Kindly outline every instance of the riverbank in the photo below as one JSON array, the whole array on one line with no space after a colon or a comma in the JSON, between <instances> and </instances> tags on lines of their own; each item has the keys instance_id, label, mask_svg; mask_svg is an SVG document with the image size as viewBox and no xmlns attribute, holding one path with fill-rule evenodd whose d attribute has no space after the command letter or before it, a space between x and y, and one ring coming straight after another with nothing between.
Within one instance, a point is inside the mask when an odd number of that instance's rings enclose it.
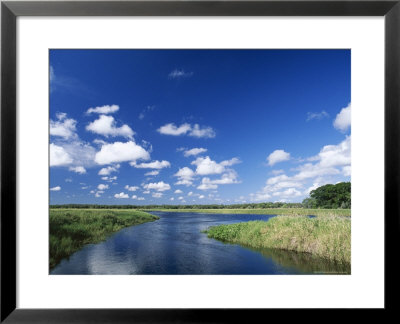
<instances>
[{"instance_id":1,"label":"riverbank","mask_svg":"<svg viewBox=\"0 0 400 324\"><path fill-rule=\"evenodd\" d=\"M80 249L85 245L91 243L97 243L104 240L111 234L120 230L125 227L141 224L159 219L160 218L143 211L131 210L67 209L50 209L50 258L49 263L50 269L57 265L62 259L68 257Z\"/></svg>"},{"instance_id":2,"label":"riverbank","mask_svg":"<svg viewBox=\"0 0 400 324\"><path fill-rule=\"evenodd\" d=\"M342 264L350 264L351 260L351 223L350 219L339 217L320 217L315 218L288 216L278 216L266 221L252 221L248 222L210 227L206 232L209 238L212 238L226 242L256 248L280 249L298 252L304 252Z\"/></svg>"},{"instance_id":3,"label":"riverbank","mask_svg":"<svg viewBox=\"0 0 400 324\"><path fill-rule=\"evenodd\" d=\"M351 217L351 209L317 209L295 208L277 208L255 209L226 209L228 208L220 209L192 209L187 208L183 209L141 209L144 211L154 211L173 212L200 213L223 214L248 214L271 215L300 216L313 216L336 217Z\"/></svg>"}]
</instances>

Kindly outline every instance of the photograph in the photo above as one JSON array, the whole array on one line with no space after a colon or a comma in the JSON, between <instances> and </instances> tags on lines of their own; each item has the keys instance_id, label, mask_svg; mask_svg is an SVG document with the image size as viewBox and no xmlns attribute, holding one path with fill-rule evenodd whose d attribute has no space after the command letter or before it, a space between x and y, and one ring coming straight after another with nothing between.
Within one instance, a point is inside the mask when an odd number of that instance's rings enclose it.
<instances>
[{"instance_id":1,"label":"photograph","mask_svg":"<svg viewBox=\"0 0 400 324\"><path fill-rule=\"evenodd\" d=\"M48 70L49 100L49 231L48 270L50 275L351 275L351 49L64 49L50 48Z\"/></svg>"}]
</instances>

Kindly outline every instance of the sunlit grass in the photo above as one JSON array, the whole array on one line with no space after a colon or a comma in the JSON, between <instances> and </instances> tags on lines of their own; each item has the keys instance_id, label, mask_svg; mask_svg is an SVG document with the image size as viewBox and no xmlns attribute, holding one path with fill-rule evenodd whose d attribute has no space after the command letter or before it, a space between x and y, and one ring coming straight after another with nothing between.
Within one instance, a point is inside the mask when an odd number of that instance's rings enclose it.
<instances>
[{"instance_id":1,"label":"sunlit grass","mask_svg":"<svg viewBox=\"0 0 400 324\"><path fill-rule=\"evenodd\" d=\"M337 216L346 217L351 217L351 209L316 209L294 208L277 208L255 209L230 209L226 208L222 209L191 209L151 209L154 210L166 212L206 213L219 214L248 214L271 215L277 215L300 216L302 215L307 216L324 216L333 217Z\"/></svg>"},{"instance_id":2,"label":"sunlit grass","mask_svg":"<svg viewBox=\"0 0 400 324\"><path fill-rule=\"evenodd\" d=\"M69 256L80 249L86 244L99 242L105 239L111 234L125 227L140 224L158 219L158 217L142 211L132 210L109 210L87 209L50 209L50 258L49 265L51 269L64 258Z\"/></svg>"},{"instance_id":3,"label":"sunlit grass","mask_svg":"<svg viewBox=\"0 0 400 324\"><path fill-rule=\"evenodd\" d=\"M291 251L311 253L316 256L340 263L350 264L351 258L351 220L338 217L327 217L315 218L288 216L278 216L265 221L252 221L248 222L210 227L206 232L208 237L231 243L257 248L281 249Z\"/></svg>"}]
</instances>

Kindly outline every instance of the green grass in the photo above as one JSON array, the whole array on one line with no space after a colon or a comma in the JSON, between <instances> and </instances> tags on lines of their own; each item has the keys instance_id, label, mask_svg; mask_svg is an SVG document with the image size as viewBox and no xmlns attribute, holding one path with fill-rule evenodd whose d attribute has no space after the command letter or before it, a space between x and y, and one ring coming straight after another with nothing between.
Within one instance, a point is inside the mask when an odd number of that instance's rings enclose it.
<instances>
[{"instance_id":1,"label":"green grass","mask_svg":"<svg viewBox=\"0 0 400 324\"><path fill-rule=\"evenodd\" d=\"M327 217L315 218L288 216L278 216L265 221L252 221L248 222L210 227L206 232L209 238L217 239L222 241L246 246L256 248L281 249L290 251L303 252L342 264L350 264L351 258L351 223L350 219L335 217Z\"/></svg>"},{"instance_id":2,"label":"green grass","mask_svg":"<svg viewBox=\"0 0 400 324\"><path fill-rule=\"evenodd\" d=\"M75 252L79 250L86 244L93 243L97 243L104 240L110 235L125 227L136 225L159 219L158 217L142 211L132 210L110 210L88 209L50 209L50 259L49 263L50 269L57 265L62 259L68 257Z\"/></svg>"},{"instance_id":3,"label":"green grass","mask_svg":"<svg viewBox=\"0 0 400 324\"><path fill-rule=\"evenodd\" d=\"M257 209L229 209L225 208L223 209L151 209L166 212L189 212L198 213L233 214L249 214L272 215L302 216L314 215L312 216L325 216L332 217L336 216L345 217L351 217L351 209L316 209L294 208L279 208Z\"/></svg>"}]
</instances>

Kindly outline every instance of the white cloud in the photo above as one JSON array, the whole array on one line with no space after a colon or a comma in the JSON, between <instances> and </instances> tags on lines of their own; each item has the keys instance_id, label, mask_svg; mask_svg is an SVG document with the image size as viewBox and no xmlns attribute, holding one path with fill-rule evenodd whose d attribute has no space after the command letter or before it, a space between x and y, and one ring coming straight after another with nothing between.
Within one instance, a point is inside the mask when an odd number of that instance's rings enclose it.
<instances>
[{"instance_id":1,"label":"white cloud","mask_svg":"<svg viewBox=\"0 0 400 324\"><path fill-rule=\"evenodd\" d=\"M95 197L99 198L99 196L100 198L102 193L103 195L104 191L98 191L95 193Z\"/></svg>"},{"instance_id":2,"label":"white cloud","mask_svg":"<svg viewBox=\"0 0 400 324\"><path fill-rule=\"evenodd\" d=\"M86 113L89 114L93 113L102 114L108 114L116 112L119 110L119 106L117 105L103 105L105 106L101 106L93 108L89 108Z\"/></svg>"},{"instance_id":3,"label":"white cloud","mask_svg":"<svg viewBox=\"0 0 400 324\"><path fill-rule=\"evenodd\" d=\"M177 173L174 174L175 177L178 177L178 182L177 182L174 184L180 185L184 185L188 186L193 184L194 175L195 175L194 171L191 169L187 167L182 167L184 168L180 168Z\"/></svg>"},{"instance_id":4,"label":"white cloud","mask_svg":"<svg viewBox=\"0 0 400 324\"><path fill-rule=\"evenodd\" d=\"M185 123L178 127L173 123L170 123L160 127L157 131L161 134L168 135L177 136L185 134L189 131L191 130L191 125L187 123Z\"/></svg>"},{"instance_id":5,"label":"white cloud","mask_svg":"<svg viewBox=\"0 0 400 324\"><path fill-rule=\"evenodd\" d=\"M182 69L175 69L169 73L168 78L171 79L178 79L190 77L193 75L193 72L187 72Z\"/></svg>"},{"instance_id":6,"label":"white cloud","mask_svg":"<svg viewBox=\"0 0 400 324\"><path fill-rule=\"evenodd\" d=\"M342 169L343 175L346 176L351 176L351 167L350 165L348 166L344 166Z\"/></svg>"},{"instance_id":7,"label":"white cloud","mask_svg":"<svg viewBox=\"0 0 400 324\"><path fill-rule=\"evenodd\" d=\"M137 200L142 201L146 199L143 197L138 197Z\"/></svg>"},{"instance_id":8,"label":"white cloud","mask_svg":"<svg viewBox=\"0 0 400 324\"><path fill-rule=\"evenodd\" d=\"M137 196L136 195L132 195L131 199L132 198L133 199L137 199Z\"/></svg>"},{"instance_id":9,"label":"white cloud","mask_svg":"<svg viewBox=\"0 0 400 324\"><path fill-rule=\"evenodd\" d=\"M115 180L117 180L117 176L110 177L108 176L104 176L100 178L105 181L112 182Z\"/></svg>"},{"instance_id":10,"label":"white cloud","mask_svg":"<svg viewBox=\"0 0 400 324\"><path fill-rule=\"evenodd\" d=\"M130 165L136 168L145 168L156 169L160 169L168 167L170 167L170 162L163 160L164 161L160 161L157 160L152 162L146 163L136 164L136 162L131 162Z\"/></svg>"},{"instance_id":11,"label":"white cloud","mask_svg":"<svg viewBox=\"0 0 400 324\"><path fill-rule=\"evenodd\" d=\"M190 192L186 195L191 196L193 195L193 192Z\"/></svg>"},{"instance_id":12,"label":"white cloud","mask_svg":"<svg viewBox=\"0 0 400 324\"><path fill-rule=\"evenodd\" d=\"M148 190L155 189L153 190L162 191L170 190L171 188L169 184L162 181L155 183L144 184L143 187Z\"/></svg>"},{"instance_id":13,"label":"white cloud","mask_svg":"<svg viewBox=\"0 0 400 324\"><path fill-rule=\"evenodd\" d=\"M120 165L118 164L114 166L109 166L101 169L98 173L98 175L109 175L113 172L119 171L118 170L120 167Z\"/></svg>"},{"instance_id":14,"label":"white cloud","mask_svg":"<svg viewBox=\"0 0 400 324\"><path fill-rule=\"evenodd\" d=\"M281 198L287 199L288 198L298 197L302 195L301 192L294 188L289 188L281 192L275 192L274 191L273 196L278 196Z\"/></svg>"},{"instance_id":15,"label":"white cloud","mask_svg":"<svg viewBox=\"0 0 400 324\"><path fill-rule=\"evenodd\" d=\"M109 188L109 186L104 184L100 184L96 187L100 190L104 190Z\"/></svg>"},{"instance_id":16,"label":"white cloud","mask_svg":"<svg viewBox=\"0 0 400 324\"><path fill-rule=\"evenodd\" d=\"M50 188L50 191L60 191L61 189L61 187L60 186L56 186L52 188Z\"/></svg>"},{"instance_id":17,"label":"white cloud","mask_svg":"<svg viewBox=\"0 0 400 324\"><path fill-rule=\"evenodd\" d=\"M346 107L341 109L340 113L337 115L333 123L334 127L339 130L343 132L347 131L350 128L351 124L351 103Z\"/></svg>"},{"instance_id":18,"label":"white cloud","mask_svg":"<svg viewBox=\"0 0 400 324\"><path fill-rule=\"evenodd\" d=\"M84 174L87 172L85 168L82 166L77 166L75 167L70 167L69 170L75 172L75 173Z\"/></svg>"},{"instance_id":19,"label":"white cloud","mask_svg":"<svg viewBox=\"0 0 400 324\"><path fill-rule=\"evenodd\" d=\"M194 124L193 128L192 129L189 134L189 136L200 138L213 138L216 136L215 132L211 127L207 127L201 128L198 124Z\"/></svg>"},{"instance_id":20,"label":"white cloud","mask_svg":"<svg viewBox=\"0 0 400 324\"><path fill-rule=\"evenodd\" d=\"M102 146L100 151L96 153L95 158L95 162L98 164L109 164L118 162L131 161L135 161L139 159L148 160L150 157L149 153L143 148L132 141L124 143L120 142L116 142L111 144L106 144Z\"/></svg>"},{"instance_id":21,"label":"white cloud","mask_svg":"<svg viewBox=\"0 0 400 324\"><path fill-rule=\"evenodd\" d=\"M308 112L307 115L307 121L314 120L312 119L320 120L324 118L328 118L329 116L329 115L326 111L322 111L318 113L312 112Z\"/></svg>"},{"instance_id":22,"label":"white cloud","mask_svg":"<svg viewBox=\"0 0 400 324\"><path fill-rule=\"evenodd\" d=\"M283 150L276 150L270 154L267 158L268 163L271 167L272 166L277 163L289 160L290 158L290 153L288 153Z\"/></svg>"},{"instance_id":23,"label":"white cloud","mask_svg":"<svg viewBox=\"0 0 400 324\"><path fill-rule=\"evenodd\" d=\"M157 170L153 170L155 171L151 171L144 174L146 176L155 176L159 174L161 172Z\"/></svg>"},{"instance_id":24,"label":"white cloud","mask_svg":"<svg viewBox=\"0 0 400 324\"><path fill-rule=\"evenodd\" d=\"M183 200L185 198L181 196L182 197L178 197L178 200Z\"/></svg>"},{"instance_id":25,"label":"white cloud","mask_svg":"<svg viewBox=\"0 0 400 324\"><path fill-rule=\"evenodd\" d=\"M174 201L174 200L173 196L171 199L170 197L170 201Z\"/></svg>"},{"instance_id":26,"label":"white cloud","mask_svg":"<svg viewBox=\"0 0 400 324\"><path fill-rule=\"evenodd\" d=\"M201 127L197 124L192 125L187 123L185 123L178 127L174 123L170 123L160 127L157 131L161 134L167 135L178 136L187 134L188 136L200 138L211 138L215 137L215 131L211 127L207 126Z\"/></svg>"},{"instance_id":27,"label":"white cloud","mask_svg":"<svg viewBox=\"0 0 400 324\"><path fill-rule=\"evenodd\" d=\"M239 159L235 158L218 163L212 160L211 160L209 156L205 156L207 157L199 157L194 161L190 164L195 165L196 165L196 174L201 175L221 174L222 173L226 171L226 166L231 166L240 162Z\"/></svg>"},{"instance_id":28,"label":"white cloud","mask_svg":"<svg viewBox=\"0 0 400 324\"><path fill-rule=\"evenodd\" d=\"M200 195L199 198L200 199L202 199L206 197L204 195Z\"/></svg>"},{"instance_id":29,"label":"white cloud","mask_svg":"<svg viewBox=\"0 0 400 324\"><path fill-rule=\"evenodd\" d=\"M129 195L123 192L122 192L118 194L115 194L114 196L115 198L120 199L125 199L129 198Z\"/></svg>"},{"instance_id":30,"label":"white cloud","mask_svg":"<svg viewBox=\"0 0 400 324\"><path fill-rule=\"evenodd\" d=\"M65 139L68 139L77 137L76 132L75 134L76 128L76 120L72 119L68 119L66 113L56 113L57 121L54 121L50 119L50 135L53 136L57 136L61 137Z\"/></svg>"},{"instance_id":31,"label":"white cloud","mask_svg":"<svg viewBox=\"0 0 400 324\"><path fill-rule=\"evenodd\" d=\"M194 149L187 150L184 152L184 156L186 157L193 156L206 152L207 152L207 149L203 148L192 148Z\"/></svg>"},{"instance_id":32,"label":"white cloud","mask_svg":"<svg viewBox=\"0 0 400 324\"><path fill-rule=\"evenodd\" d=\"M155 193L154 194L153 192L152 197L157 198L161 198L163 195L163 193L159 192Z\"/></svg>"},{"instance_id":33,"label":"white cloud","mask_svg":"<svg viewBox=\"0 0 400 324\"><path fill-rule=\"evenodd\" d=\"M139 187L137 186L132 186L126 185L125 188L126 190L131 191L135 191L139 189Z\"/></svg>"},{"instance_id":34,"label":"white cloud","mask_svg":"<svg viewBox=\"0 0 400 324\"><path fill-rule=\"evenodd\" d=\"M183 193L182 190L178 189L177 191L176 189L174 193L177 194L182 194Z\"/></svg>"},{"instance_id":35,"label":"white cloud","mask_svg":"<svg viewBox=\"0 0 400 324\"><path fill-rule=\"evenodd\" d=\"M73 160L70 155L66 152L64 148L53 143L51 143L50 146L50 166L61 166L70 164L74 161Z\"/></svg>"},{"instance_id":36,"label":"white cloud","mask_svg":"<svg viewBox=\"0 0 400 324\"><path fill-rule=\"evenodd\" d=\"M112 116L100 115L98 119L90 123L86 126L86 130L94 133L102 135L107 137L110 136L120 136L124 137L131 138L134 134L133 130L126 124L120 127L116 127L114 118Z\"/></svg>"},{"instance_id":37,"label":"white cloud","mask_svg":"<svg viewBox=\"0 0 400 324\"><path fill-rule=\"evenodd\" d=\"M218 187L218 185L212 183L212 182L208 177L204 177L206 178L203 178L201 184L196 188L200 190L204 190L217 189Z\"/></svg>"}]
</instances>

